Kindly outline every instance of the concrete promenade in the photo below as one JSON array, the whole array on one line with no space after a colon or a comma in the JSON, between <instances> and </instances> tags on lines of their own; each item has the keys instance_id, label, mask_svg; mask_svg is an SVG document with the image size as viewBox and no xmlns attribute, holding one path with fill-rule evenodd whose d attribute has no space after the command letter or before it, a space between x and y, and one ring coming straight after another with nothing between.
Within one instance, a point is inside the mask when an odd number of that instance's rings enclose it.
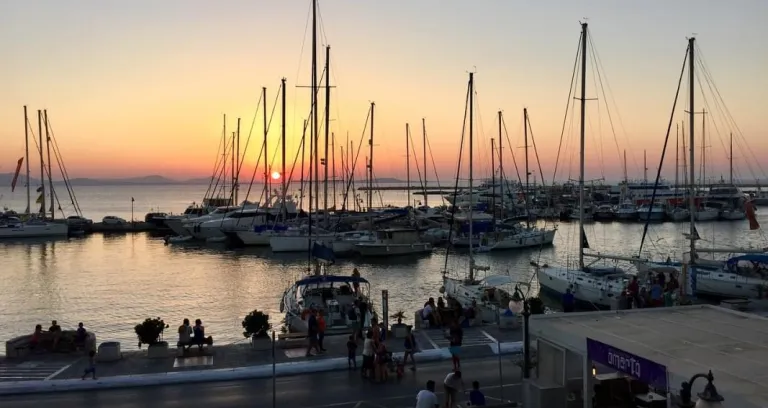
<instances>
[{"instance_id":1,"label":"concrete promenade","mask_svg":"<svg viewBox=\"0 0 768 408\"><path fill-rule=\"evenodd\" d=\"M133 387L150 385L271 378L273 373L278 377L347 369L346 350L347 336L328 336L325 342L327 352L319 356L305 357L305 348L275 349L274 368L272 350L254 350L247 344L216 346L209 352L199 355L194 350L189 357L176 357L176 349L172 346L166 358L150 359L146 357L146 351L125 352L121 361L97 363L98 380L81 381L80 377L87 364L87 359L79 355L33 355L23 361L0 360L0 395ZM479 359L498 356L498 344L502 354L518 354L522 347L520 341L522 336L520 330L500 330L495 326L484 326L465 329L462 357L466 359ZM417 359L427 363L449 360L448 341L441 330L425 330L414 332L422 352L417 354ZM403 339L388 339L387 346L397 355L403 352Z\"/></svg>"},{"instance_id":2,"label":"concrete promenade","mask_svg":"<svg viewBox=\"0 0 768 408\"><path fill-rule=\"evenodd\" d=\"M273 383L271 379L261 379L191 384L166 385L114 390L95 390L9 396L0 396L0 405L4 408L18 408L32 406L54 406L58 408L103 407L117 408L138 407L155 407L208 406L220 408L261 407L266 408L273 407ZM378 384L362 379L357 371L340 371L325 373L305 374L279 378L275 382L275 407L338 408L390 408L415 406L415 396L428 380L434 380L437 384L438 397L443 399L441 383L445 376L451 369L451 362L445 362L422 364L416 372L406 371L404 378L399 381L392 378L386 383ZM474 380L479 381L489 403L501 400L521 401L520 370L506 355L502 360L502 372L500 377L498 357L468 359L462 363L462 372L468 388Z\"/></svg>"}]
</instances>

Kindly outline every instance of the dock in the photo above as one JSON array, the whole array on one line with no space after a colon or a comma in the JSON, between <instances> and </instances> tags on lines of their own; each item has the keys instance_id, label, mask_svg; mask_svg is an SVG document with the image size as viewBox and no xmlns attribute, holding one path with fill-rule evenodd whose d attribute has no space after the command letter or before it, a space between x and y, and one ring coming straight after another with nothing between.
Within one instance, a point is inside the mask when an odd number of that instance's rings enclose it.
<instances>
[{"instance_id":1,"label":"dock","mask_svg":"<svg viewBox=\"0 0 768 408\"><path fill-rule=\"evenodd\" d=\"M159 229L155 224L144 222L129 222L121 224L105 224L101 222L95 222L84 231L87 233L123 233L146 232L158 231Z\"/></svg>"}]
</instances>

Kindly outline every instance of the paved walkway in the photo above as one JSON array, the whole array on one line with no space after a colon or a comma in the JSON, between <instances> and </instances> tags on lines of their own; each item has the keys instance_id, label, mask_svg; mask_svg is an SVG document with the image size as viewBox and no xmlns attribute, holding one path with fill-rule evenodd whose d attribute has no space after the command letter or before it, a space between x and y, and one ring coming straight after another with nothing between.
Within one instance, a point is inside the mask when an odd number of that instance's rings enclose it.
<instances>
[{"instance_id":1,"label":"paved walkway","mask_svg":"<svg viewBox=\"0 0 768 408\"><path fill-rule=\"evenodd\" d=\"M103 407L115 408L142 407L164 408L188 406L207 406L221 408L272 407L274 385L276 408L395 408L415 406L415 396L428 380L434 380L438 385L438 396L442 398L440 383L451 368L451 362L441 362L421 365L415 373L408 371L399 382L392 378L388 383L376 384L362 379L357 371L341 371L277 378L273 385L272 379L214 382L117 389L113 390L95 390L9 396L0 397L0 406L4 408L19 408L33 406L54 406L58 408ZM474 380L479 381L487 398L520 401L520 369L509 362L506 356L502 358L502 371L500 376L498 357L472 360L462 363L462 371L468 386Z\"/></svg>"},{"instance_id":2,"label":"paved walkway","mask_svg":"<svg viewBox=\"0 0 768 408\"><path fill-rule=\"evenodd\" d=\"M167 358L147 359L145 350L124 352L121 361L97 363L99 377L165 373L193 370L224 369L272 364L272 350L253 350L249 344L233 344L235 345L214 346L211 351L199 357L194 350L190 357L176 358L176 347L170 347ZM72 379L81 377L88 360L81 355L62 355L56 354L31 356L27 361L0 360L0 382L32 380ZM522 335L521 330L501 330L496 326L484 326L464 329L463 357L478 358L495 356L495 343L521 341ZM304 348L275 349L275 363L324 360L330 358L347 357L346 344L348 336L328 336L325 340L326 353L307 358ZM422 350L448 348L449 341L441 329L428 329L414 332ZM394 352L402 352L404 348L403 339L390 338L387 342L388 348ZM358 355L362 351L359 346Z\"/></svg>"}]
</instances>

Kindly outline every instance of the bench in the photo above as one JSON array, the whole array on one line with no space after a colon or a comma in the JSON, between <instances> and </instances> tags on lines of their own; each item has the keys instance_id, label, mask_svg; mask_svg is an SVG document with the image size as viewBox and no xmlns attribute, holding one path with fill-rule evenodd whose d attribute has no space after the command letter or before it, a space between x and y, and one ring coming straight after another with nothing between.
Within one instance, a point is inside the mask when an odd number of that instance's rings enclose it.
<instances>
[{"instance_id":1,"label":"bench","mask_svg":"<svg viewBox=\"0 0 768 408\"><path fill-rule=\"evenodd\" d=\"M279 347L283 349L296 348L300 348L307 347L308 343L307 338L307 334L303 333L280 333L277 338Z\"/></svg>"},{"instance_id":2,"label":"bench","mask_svg":"<svg viewBox=\"0 0 768 408\"><path fill-rule=\"evenodd\" d=\"M177 355L180 357L187 355L189 350L191 350L193 346L197 346L200 353L204 352L203 351L205 347L209 352L212 348L213 342L212 336L207 336L199 342L193 338L188 342L177 342Z\"/></svg>"}]
</instances>

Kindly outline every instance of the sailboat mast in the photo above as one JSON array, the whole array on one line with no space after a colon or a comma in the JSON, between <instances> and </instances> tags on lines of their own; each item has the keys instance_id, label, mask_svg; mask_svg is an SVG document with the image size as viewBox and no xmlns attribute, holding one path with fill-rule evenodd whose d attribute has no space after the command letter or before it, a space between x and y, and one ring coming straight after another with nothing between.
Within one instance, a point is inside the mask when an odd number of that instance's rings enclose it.
<instances>
[{"instance_id":1,"label":"sailboat mast","mask_svg":"<svg viewBox=\"0 0 768 408\"><path fill-rule=\"evenodd\" d=\"M628 184L628 174L627 167L626 150L624 150L623 153L623 166L624 178L625 184L629 185Z\"/></svg>"},{"instance_id":2,"label":"sailboat mast","mask_svg":"<svg viewBox=\"0 0 768 408\"><path fill-rule=\"evenodd\" d=\"M221 178L222 189L223 191L223 196L227 197L226 185L227 181L227 165L226 167L227 149L226 150L227 143L226 118L226 114L223 114L223 119L222 142L222 168L223 174Z\"/></svg>"},{"instance_id":3,"label":"sailboat mast","mask_svg":"<svg viewBox=\"0 0 768 408\"><path fill-rule=\"evenodd\" d=\"M688 183L688 174L687 169L688 169L687 165L686 150L685 127L685 123L683 120L681 132L682 150L682 156L683 162L682 166L683 170L683 183L687 189Z\"/></svg>"},{"instance_id":4,"label":"sailboat mast","mask_svg":"<svg viewBox=\"0 0 768 408\"><path fill-rule=\"evenodd\" d=\"M695 56L694 46L695 48L695 36L689 39L688 51L689 73L689 173L689 182L690 230L689 229L690 259L691 263L694 263L695 245L695 217L696 211L695 194L695 190L694 186L695 182L695 115ZM683 283L684 293L686 287L685 274L683 274Z\"/></svg>"},{"instance_id":5,"label":"sailboat mast","mask_svg":"<svg viewBox=\"0 0 768 408\"><path fill-rule=\"evenodd\" d=\"M410 148L410 144L409 140L410 132L408 123L406 123L406 139L406 187L407 205L410 206Z\"/></svg>"},{"instance_id":6,"label":"sailboat mast","mask_svg":"<svg viewBox=\"0 0 768 408\"><path fill-rule=\"evenodd\" d=\"M370 109L370 130L369 147L368 170L368 208L369 216L372 216L372 212L371 212L373 200L373 155L374 133L374 124L375 102L371 102ZM371 221L371 228L372 226L372 219Z\"/></svg>"},{"instance_id":7,"label":"sailboat mast","mask_svg":"<svg viewBox=\"0 0 768 408\"><path fill-rule=\"evenodd\" d=\"M264 160L264 196L265 204L261 206L264 207L270 200L270 181L269 166L268 143L268 133L267 110L267 99L266 95L267 87L262 87L263 113L263 125L264 129L263 138Z\"/></svg>"},{"instance_id":8,"label":"sailboat mast","mask_svg":"<svg viewBox=\"0 0 768 408\"><path fill-rule=\"evenodd\" d=\"M313 187L312 180L317 178L318 170L317 164L318 156L318 149L317 144L318 140L317 89L318 85L317 68L317 0L312 0L312 47L311 56L312 72L311 97L312 127L310 136L312 144L312 149L310 149L310 182L309 186L310 190L310 205L312 202L312 191ZM315 181L314 189L315 187L314 196L314 207L317 211L318 203L317 198L318 194L317 185ZM310 220L310 237L311 235L311 218ZM312 207L310 206L310 214Z\"/></svg>"},{"instance_id":9,"label":"sailboat mast","mask_svg":"<svg viewBox=\"0 0 768 408\"><path fill-rule=\"evenodd\" d=\"M236 140L236 170L237 172L235 176L234 197L234 202L235 204L239 202L239 179L241 162L240 159L240 128L241 118L237 117Z\"/></svg>"},{"instance_id":10,"label":"sailboat mast","mask_svg":"<svg viewBox=\"0 0 768 408\"><path fill-rule=\"evenodd\" d=\"M25 144L26 178L26 189L27 199L26 214L29 215L30 214L31 198L30 175L29 152L29 124L27 107L28 106L24 105L24 110Z\"/></svg>"},{"instance_id":11,"label":"sailboat mast","mask_svg":"<svg viewBox=\"0 0 768 408\"><path fill-rule=\"evenodd\" d=\"M231 166L231 195L235 203L237 203L236 194L236 154L235 150L236 138L236 131L233 131L231 141L231 160L230 158Z\"/></svg>"},{"instance_id":12,"label":"sailboat mast","mask_svg":"<svg viewBox=\"0 0 768 408\"><path fill-rule=\"evenodd\" d=\"M679 131L679 124L676 124L676 148L675 171L675 198L677 198L679 181L679 154L680 150L679 145L680 138Z\"/></svg>"},{"instance_id":13,"label":"sailboat mast","mask_svg":"<svg viewBox=\"0 0 768 408\"><path fill-rule=\"evenodd\" d=\"M495 165L495 142L494 138L491 138L491 167L492 171L491 174L492 179L491 181L492 189L492 193L491 202L492 200L491 213L493 222L492 223L495 227L496 211L496 194L495 192L496 188Z\"/></svg>"},{"instance_id":14,"label":"sailboat mast","mask_svg":"<svg viewBox=\"0 0 768 408\"><path fill-rule=\"evenodd\" d=\"M506 193L506 187L504 171L503 166L503 141L502 132L503 120L502 111L498 111L498 141L499 139L498 148L499 170L499 178L501 187L500 190L500 213L503 220L505 211L504 202L504 197Z\"/></svg>"},{"instance_id":15,"label":"sailboat mast","mask_svg":"<svg viewBox=\"0 0 768 408\"><path fill-rule=\"evenodd\" d=\"M584 206L585 196L584 187L585 165L585 126L586 104L586 78L587 56L587 46L588 24L582 22L581 55L582 59L581 64L581 102L580 115L581 119L580 128L580 165L579 188L579 227L580 231L579 248L579 268L583 270L584 264Z\"/></svg>"},{"instance_id":16,"label":"sailboat mast","mask_svg":"<svg viewBox=\"0 0 768 408\"><path fill-rule=\"evenodd\" d=\"M647 152L648 151L644 150L644 171L643 176L644 178L644 182L647 186L648 181L647 170L648 172L647 163Z\"/></svg>"},{"instance_id":17,"label":"sailboat mast","mask_svg":"<svg viewBox=\"0 0 768 408\"><path fill-rule=\"evenodd\" d=\"M732 186L733 184L733 142L732 131L730 134L730 144L729 165L729 182Z\"/></svg>"},{"instance_id":18,"label":"sailboat mast","mask_svg":"<svg viewBox=\"0 0 768 408\"><path fill-rule=\"evenodd\" d=\"M468 220L469 222L469 236L470 260L469 264L470 268L469 273L469 280L470 282L474 280L474 262L472 254L473 244L472 246L473 236L473 221L474 203L473 180L473 112L474 90L474 73L470 71L469 76L469 156L469 183L470 205Z\"/></svg>"},{"instance_id":19,"label":"sailboat mast","mask_svg":"<svg viewBox=\"0 0 768 408\"><path fill-rule=\"evenodd\" d=\"M287 210L285 200L287 193L286 157L286 78L282 77L281 82L281 158L281 191L283 202L282 206L284 218Z\"/></svg>"},{"instance_id":20,"label":"sailboat mast","mask_svg":"<svg viewBox=\"0 0 768 408\"><path fill-rule=\"evenodd\" d=\"M336 191L336 177L335 154L335 133L331 133L331 168L332 176L331 174L332 184L332 194L333 198L332 202L334 210L336 210L336 204L337 206L336 199L337 196Z\"/></svg>"},{"instance_id":21,"label":"sailboat mast","mask_svg":"<svg viewBox=\"0 0 768 408\"><path fill-rule=\"evenodd\" d=\"M329 221L328 216L328 183L329 167L328 163L329 143L330 111L330 73L329 69L330 65L330 46L326 46L325 61L325 103L324 148L324 157L323 161L324 175L324 192L323 196L325 220L327 225Z\"/></svg>"},{"instance_id":22,"label":"sailboat mast","mask_svg":"<svg viewBox=\"0 0 768 408\"><path fill-rule=\"evenodd\" d=\"M524 114L524 143L525 165L525 194L524 194L526 213L526 226L530 229L530 217L528 213L529 207L529 180L530 176L528 154L528 119L527 108L524 108L523 112Z\"/></svg>"},{"instance_id":23,"label":"sailboat mast","mask_svg":"<svg viewBox=\"0 0 768 408\"><path fill-rule=\"evenodd\" d=\"M43 132L42 125L42 111L38 109L38 133L39 139L38 148L40 163L40 181L41 185L40 188L41 206L40 210L43 220L46 216L45 195L45 184L44 163L42 137Z\"/></svg>"},{"instance_id":24,"label":"sailboat mast","mask_svg":"<svg viewBox=\"0 0 768 408\"><path fill-rule=\"evenodd\" d=\"M425 118L422 118L423 142L423 164L422 162L424 177L424 206L428 206L427 182L427 166L426 162L427 154L427 142L426 131Z\"/></svg>"},{"instance_id":25,"label":"sailboat mast","mask_svg":"<svg viewBox=\"0 0 768 408\"><path fill-rule=\"evenodd\" d=\"M702 178L701 183L703 188L706 184L706 135L705 131L706 119L706 111L703 107L702 110L702 153L701 151L702 157L702 172L701 170Z\"/></svg>"},{"instance_id":26,"label":"sailboat mast","mask_svg":"<svg viewBox=\"0 0 768 408\"><path fill-rule=\"evenodd\" d=\"M47 114L47 109L43 111L44 116L45 132L46 141L47 159L49 188L50 200L50 207L51 219L54 220L54 193L52 175L52 166L50 146L51 140L49 132L49 126Z\"/></svg>"}]
</instances>

